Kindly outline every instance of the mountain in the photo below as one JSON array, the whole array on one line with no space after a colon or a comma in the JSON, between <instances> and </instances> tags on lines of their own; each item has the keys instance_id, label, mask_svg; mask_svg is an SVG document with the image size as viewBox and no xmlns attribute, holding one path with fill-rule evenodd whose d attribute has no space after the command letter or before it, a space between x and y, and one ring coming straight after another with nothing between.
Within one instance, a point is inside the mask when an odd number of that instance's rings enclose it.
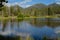
<instances>
[{"instance_id":1,"label":"mountain","mask_svg":"<svg viewBox=\"0 0 60 40\"><path fill-rule=\"evenodd\" d=\"M33 5L29 7L27 7L31 9L32 8L38 8L39 9L47 7L47 5L41 3Z\"/></svg>"},{"instance_id":2,"label":"mountain","mask_svg":"<svg viewBox=\"0 0 60 40\"><path fill-rule=\"evenodd\" d=\"M57 7L60 6L60 5L56 3L53 3L48 5L49 6L55 7L54 6L56 7L57 5Z\"/></svg>"},{"instance_id":3,"label":"mountain","mask_svg":"<svg viewBox=\"0 0 60 40\"><path fill-rule=\"evenodd\" d=\"M12 15L15 16L23 14L25 16L47 16L48 14L48 7L49 9L49 15L53 15L60 14L60 5L55 3L54 3L47 5L40 3L38 4L36 4L31 6L27 8L23 8L18 5L11 6L8 8L6 9L8 10L5 14L5 9L6 11L5 7L3 11L4 11L4 16L6 13L7 17L10 11L10 13L11 17ZM8 13L7 14L7 12L8 12ZM1 15L2 15L2 14L1 13Z\"/></svg>"},{"instance_id":4,"label":"mountain","mask_svg":"<svg viewBox=\"0 0 60 40\"><path fill-rule=\"evenodd\" d=\"M32 16L44 16L48 15L48 11L49 13L49 15L53 15L60 14L60 5L55 3L54 3L47 5L40 3L41 4L36 4L29 7L24 10L25 12L24 13L29 15ZM49 12L48 10L49 7Z\"/></svg>"},{"instance_id":5,"label":"mountain","mask_svg":"<svg viewBox=\"0 0 60 40\"><path fill-rule=\"evenodd\" d=\"M30 16L40 16L45 15L45 12L47 15L47 5L40 3L41 4L36 4L29 7L25 9L24 10L24 14L26 14ZM43 10L42 11L42 9L43 9Z\"/></svg>"}]
</instances>

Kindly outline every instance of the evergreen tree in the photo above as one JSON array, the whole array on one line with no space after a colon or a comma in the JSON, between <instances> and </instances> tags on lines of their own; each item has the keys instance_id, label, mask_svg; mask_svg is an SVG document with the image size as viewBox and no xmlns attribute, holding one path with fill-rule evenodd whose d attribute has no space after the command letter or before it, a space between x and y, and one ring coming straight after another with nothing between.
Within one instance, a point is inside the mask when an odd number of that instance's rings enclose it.
<instances>
[{"instance_id":1,"label":"evergreen tree","mask_svg":"<svg viewBox=\"0 0 60 40\"><path fill-rule=\"evenodd\" d=\"M5 3L9 2L5 0L0 0L0 11L3 6L4 6L3 2L7 2Z\"/></svg>"}]
</instances>

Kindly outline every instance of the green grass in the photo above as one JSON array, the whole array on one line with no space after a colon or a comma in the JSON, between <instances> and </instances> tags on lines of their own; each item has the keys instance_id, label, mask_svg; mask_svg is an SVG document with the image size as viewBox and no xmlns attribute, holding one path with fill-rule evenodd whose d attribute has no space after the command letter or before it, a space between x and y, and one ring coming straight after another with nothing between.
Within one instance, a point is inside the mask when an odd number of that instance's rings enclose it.
<instances>
[{"instance_id":1,"label":"green grass","mask_svg":"<svg viewBox=\"0 0 60 40\"><path fill-rule=\"evenodd\" d=\"M38 16L40 17L35 16L25 17L20 17L14 16L4 17L0 16L0 20L4 19L2 20L7 19L18 19L29 18L60 18L56 16Z\"/></svg>"},{"instance_id":2,"label":"green grass","mask_svg":"<svg viewBox=\"0 0 60 40\"><path fill-rule=\"evenodd\" d=\"M60 40L60 38L57 39Z\"/></svg>"}]
</instances>

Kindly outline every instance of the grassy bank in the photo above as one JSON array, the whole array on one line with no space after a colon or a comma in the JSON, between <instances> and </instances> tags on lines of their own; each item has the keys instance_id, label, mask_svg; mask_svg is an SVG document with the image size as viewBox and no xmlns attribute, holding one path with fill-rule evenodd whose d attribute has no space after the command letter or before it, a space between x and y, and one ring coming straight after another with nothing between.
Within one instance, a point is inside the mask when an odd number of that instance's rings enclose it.
<instances>
[{"instance_id":1,"label":"grassy bank","mask_svg":"<svg viewBox=\"0 0 60 40\"><path fill-rule=\"evenodd\" d=\"M60 38L57 39L60 40Z\"/></svg>"},{"instance_id":2,"label":"grassy bank","mask_svg":"<svg viewBox=\"0 0 60 40\"><path fill-rule=\"evenodd\" d=\"M12 16L4 17L0 16L0 20L3 19L17 19L28 18L60 18L56 16L38 16L40 17L34 16L26 17L22 17Z\"/></svg>"}]
</instances>

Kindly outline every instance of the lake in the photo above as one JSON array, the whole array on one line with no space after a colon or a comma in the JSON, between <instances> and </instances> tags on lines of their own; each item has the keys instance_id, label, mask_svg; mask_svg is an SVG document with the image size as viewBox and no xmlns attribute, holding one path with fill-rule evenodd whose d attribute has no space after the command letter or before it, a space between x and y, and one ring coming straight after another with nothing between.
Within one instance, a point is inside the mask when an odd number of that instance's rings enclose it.
<instances>
[{"instance_id":1,"label":"lake","mask_svg":"<svg viewBox=\"0 0 60 40\"><path fill-rule=\"evenodd\" d=\"M28 18L30 19L26 19L14 20L16 19L8 20L0 20L0 34L6 36L19 36L21 33L21 36L25 36L28 34L35 40L42 40L44 36L45 38L45 36L51 39L57 38L60 37L60 18ZM25 34L26 35L24 35L24 34Z\"/></svg>"}]
</instances>

